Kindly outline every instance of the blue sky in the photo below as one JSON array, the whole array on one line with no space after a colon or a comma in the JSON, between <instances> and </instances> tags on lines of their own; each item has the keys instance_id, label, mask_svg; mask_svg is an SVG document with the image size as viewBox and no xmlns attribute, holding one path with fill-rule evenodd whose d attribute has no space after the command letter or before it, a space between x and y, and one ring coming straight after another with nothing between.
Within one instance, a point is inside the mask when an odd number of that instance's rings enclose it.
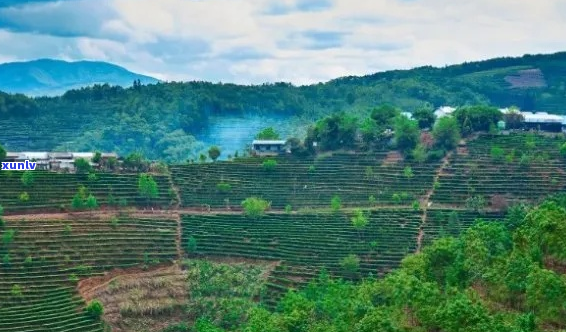
<instances>
[{"instance_id":1,"label":"blue sky","mask_svg":"<svg viewBox=\"0 0 566 332\"><path fill-rule=\"evenodd\" d=\"M99 60L113 62L131 70L167 80L200 80L258 84L265 82L284 81L299 84L308 84L347 75L362 75L390 69L403 69L423 65L444 65L501 56L513 56L528 53L548 53L566 50L566 38L562 35L566 28L566 0L476 0L467 2L450 0L59 0L0 0L0 62L53 58L69 60Z\"/></svg>"}]
</instances>

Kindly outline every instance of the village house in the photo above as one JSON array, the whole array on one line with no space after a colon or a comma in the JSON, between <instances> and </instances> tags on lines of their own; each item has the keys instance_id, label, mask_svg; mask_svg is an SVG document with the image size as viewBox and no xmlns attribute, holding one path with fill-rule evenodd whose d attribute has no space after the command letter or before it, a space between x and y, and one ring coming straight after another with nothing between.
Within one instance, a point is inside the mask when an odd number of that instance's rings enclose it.
<instances>
[{"instance_id":1,"label":"village house","mask_svg":"<svg viewBox=\"0 0 566 332\"><path fill-rule=\"evenodd\" d=\"M276 156L287 152L286 144L286 140L253 140L251 147L251 154L257 156Z\"/></svg>"},{"instance_id":2,"label":"village house","mask_svg":"<svg viewBox=\"0 0 566 332\"><path fill-rule=\"evenodd\" d=\"M11 162L20 162L29 160L37 163L36 170L47 170L58 171L62 170L73 171L75 170L75 160L82 158L87 160L94 167L98 167L99 165L91 161L95 154L91 152L8 152L4 161ZM107 160L110 158L118 158L117 154L113 153L102 153L101 156L102 160Z\"/></svg>"}]
</instances>

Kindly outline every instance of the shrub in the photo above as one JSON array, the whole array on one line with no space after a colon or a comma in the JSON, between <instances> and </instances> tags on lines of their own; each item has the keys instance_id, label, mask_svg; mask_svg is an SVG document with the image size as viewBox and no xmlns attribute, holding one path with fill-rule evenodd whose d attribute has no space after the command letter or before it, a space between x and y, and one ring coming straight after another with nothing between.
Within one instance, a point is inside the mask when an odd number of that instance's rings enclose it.
<instances>
[{"instance_id":1,"label":"shrub","mask_svg":"<svg viewBox=\"0 0 566 332\"><path fill-rule=\"evenodd\" d=\"M23 292L22 293L22 288L18 284L14 284L16 285L13 285L10 292L13 297L21 297Z\"/></svg>"},{"instance_id":2,"label":"shrub","mask_svg":"<svg viewBox=\"0 0 566 332\"><path fill-rule=\"evenodd\" d=\"M231 191L231 185L228 183L221 182L216 185L217 190L222 193L226 193Z\"/></svg>"},{"instance_id":3,"label":"shrub","mask_svg":"<svg viewBox=\"0 0 566 332\"><path fill-rule=\"evenodd\" d=\"M414 176L414 174L412 168L410 166L406 166L404 169L403 173L405 177L409 180L413 178Z\"/></svg>"},{"instance_id":4,"label":"shrub","mask_svg":"<svg viewBox=\"0 0 566 332\"><path fill-rule=\"evenodd\" d=\"M353 254L350 254L342 259L340 263L341 266L344 271L344 272L351 273L356 273L359 269L360 263L360 259L357 255Z\"/></svg>"},{"instance_id":5,"label":"shrub","mask_svg":"<svg viewBox=\"0 0 566 332\"><path fill-rule=\"evenodd\" d=\"M19 198L20 202L24 203L28 202L30 198L28 193L26 192L22 192L19 196Z\"/></svg>"},{"instance_id":6,"label":"shrub","mask_svg":"<svg viewBox=\"0 0 566 332\"><path fill-rule=\"evenodd\" d=\"M11 264L11 258L9 254L5 254L3 257L2 261L3 265L9 267Z\"/></svg>"},{"instance_id":7,"label":"shrub","mask_svg":"<svg viewBox=\"0 0 566 332\"><path fill-rule=\"evenodd\" d=\"M392 196L392 199L395 204L401 204L402 200L400 195L396 193L395 192Z\"/></svg>"},{"instance_id":8,"label":"shrub","mask_svg":"<svg viewBox=\"0 0 566 332\"><path fill-rule=\"evenodd\" d=\"M560 155L564 158L566 158L566 143L563 143L560 148Z\"/></svg>"},{"instance_id":9,"label":"shrub","mask_svg":"<svg viewBox=\"0 0 566 332\"><path fill-rule=\"evenodd\" d=\"M244 210L244 214L249 218L253 219L257 219L263 216L266 210L270 207L271 203L267 201L260 198L254 197L249 197L241 203Z\"/></svg>"},{"instance_id":10,"label":"shrub","mask_svg":"<svg viewBox=\"0 0 566 332\"><path fill-rule=\"evenodd\" d=\"M24 171L21 178L21 181L24 186L30 186L34 183L35 179L35 173L32 171Z\"/></svg>"},{"instance_id":11,"label":"shrub","mask_svg":"<svg viewBox=\"0 0 566 332\"><path fill-rule=\"evenodd\" d=\"M351 219L352 226L356 229L359 230L363 229L368 225L369 221L366 215L365 215L361 209L357 209L354 211L354 215Z\"/></svg>"},{"instance_id":12,"label":"shrub","mask_svg":"<svg viewBox=\"0 0 566 332\"><path fill-rule=\"evenodd\" d=\"M112 217L110 221L110 223L111 227L115 229L116 228L118 227L119 223L119 219L116 217Z\"/></svg>"},{"instance_id":13,"label":"shrub","mask_svg":"<svg viewBox=\"0 0 566 332\"><path fill-rule=\"evenodd\" d=\"M102 315L104 311L103 304L98 300L93 300L88 303L88 304L85 309L85 310L91 317L98 318Z\"/></svg>"},{"instance_id":14,"label":"shrub","mask_svg":"<svg viewBox=\"0 0 566 332\"><path fill-rule=\"evenodd\" d=\"M66 226L65 224L63 231L64 235L68 236L69 235L72 233L72 226L68 224Z\"/></svg>"},{"instance_id":15,"label":"shrub","mask_svg":"<svg viewBox=\"0 0 566 332\"><path fill-rule=\"evenodd\" d=\"M342 206L341 199L338 195L334 195L331 200L331 209L335 212L336 212L340 210Z\"/></svg>"},{"instance_id":16,"label":"shrub","mask_svg":"<svg viewBox=\"0 0 566 332\"><path fill-rule=\"evenodd\" d=\"M192 236L190 236L187 241L186 249L188 253L195 253L197 248L197 243L196 239Z\"/></svg>"},{"instance_id":17,"label":"shrub","mask_svg":"<svg viewBox=\"0 0 566 332\"><path fill-rule=\"evenodd\" d=\"M89 180L87 181L93 182L97 180L97 177L95 173L89 173L87 179Z\"/></svg>"},{"instance_id":18,"label":"shrub","mask_svg":"<svg viewBox=\"0 0 566 332\"><path fill-rule=\"evenodd\" d=\"M377 201L375 196L374 195L370 195L368 199L369 202L372 206L376 204Z\"/></svg>"},{"instance_id":19,"label":"shrub","mask_svg":"<svg viewBox=\"0 0 566 332\"><path fill-rule=\"evenodd\" d=\"M310 173L314 173L316 169L314 165L310 165L308 169L309 174Z\"/></svg>"},{"instance_id":20,"label":"shrub","mask_svg":"<svg viewBox=\"0 0 566 332\"><path fill-rule=\"evenodd\" d=\"M5 246L7 246L13 242L15 235L15 230L11 229L7 229L9 230L5 230L2 236L2 241Z\"/></svg>"},{"instance_id":21,"label":"shrub","mask_svg":"<svg viewBox=\"0 0 566 332\"><path fill-rule=\"evenodd\" d=\"M286 208L284 209L287 214L290 214L292 211L292 206L288 204L284 207Z\"/></svg>"},{"instance_id":22,"label":"shrub","mask_svg":"<svg viewBox=\"0 0 566 332\"><path fill-rule=\"evenodd\" d=\"M75 283L79 281L79 277L74 273L73 273L69 276L68 280L69 278L69 282L70 281Z\"/></svg>"},{"instance_id":23,"label":"shrub","mask_svg":"<svg viewBox=\"0 0 566 332\"><path fill-rule=\"evenodd\" d=\"M267 171L273 171L276 167L277 165L277 161L272 159L267 159L269 160L264 161L262 165L263 165L263 168Z\"/></svg>"},{"instance_id":24,"label":"shrub","mask_svg":"<svg viewBox=\"0 0 566 332\"><path fill-rule=\"evenodd\" d=\"M490 155L493 160L497 162L501 162L504 161L505 157L505 152L502 148L495 146L491 148Z\"/></svg>"},{"instance_id":25,"label":"shrub","mask_svg":"<svg viewBox=\"0 0 566 332\"><path fill-rule=\"evenodd\" d=\"M87 208L90 210L94 210L94 209L98 208L98 204L96 199L91 193L87 198L85 203Z\"/></svg>"},{"instance_id":26,"label":"shrub","mask_svg":"<svg viewBox=\"0 0 566 332\"><path fill-rule=\"evenodd\" d=\"M418 200L414 200L416 201L413 201L412 206L413 210L418 211L420 208L420 204Z\"/></svg>"}]
</instances>

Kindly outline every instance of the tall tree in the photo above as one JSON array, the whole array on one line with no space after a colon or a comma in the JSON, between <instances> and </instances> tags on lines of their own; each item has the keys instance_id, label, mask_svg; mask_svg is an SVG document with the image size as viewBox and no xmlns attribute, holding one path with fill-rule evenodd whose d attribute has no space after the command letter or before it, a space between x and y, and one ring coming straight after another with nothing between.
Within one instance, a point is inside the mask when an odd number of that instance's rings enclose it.
<instances>
[{"instance_id":1,"label":"tall tree","mask_svg":"<svg viewBox=\"0 0 566 332\"><path fill-rule=\"evenodd\" d=\"M398 116L395 122L395 139L398 149L406 153L412 150L416 147L419 142L420 135L420 131L417 122L409 119L404 116Z\"/></svg>"},{"instance_id":2,"label":"tall tree","mask_svg":"<svg viewBox=\"0 0 566 332\"><path fill-rule=\"evenodd\" d=\"M221 150L217 146L213 146L209 148L208 152L209 158L213 160L214 161L216 161L220 155L221 154Z\"/></svg>"},{"instance_id":3,"label":"tall tree","mask_svg":"<svg viewBox=\"0 0 566 332\"><path fill-rule=\"evenodd\" d=\"M273 127L268 127L266 128L265 128L256 135L256 139L263 140L276 140L280 139L280 137L279 133L277 133Z\"/></svg>"},{"instance_id":4,"label":"tall tree","mask_svg":"<svg viewBox=\"0 0 566 332\"><path fill-rule=\"evenodd\" d=\"M138 189L141 196L146 199L148 205L152 198L153 199L158 197L158 188L157 184L153 178L150 174L144 173L140 175L138 183Z\"/></svg>"},{"instance_id":5,"label":"tall tree","mask_svg":"<svg viewBox=\"0 0 566 332\"><path fill-rule=\"evenodd\" d=\"M435 140L435 145L440 148L448 150L454 149L457 145L460 139L460 131L456 119L449 117L443 117L438 120L434 127L433 132L433 136Z\"/></svg>"}]
</instances>

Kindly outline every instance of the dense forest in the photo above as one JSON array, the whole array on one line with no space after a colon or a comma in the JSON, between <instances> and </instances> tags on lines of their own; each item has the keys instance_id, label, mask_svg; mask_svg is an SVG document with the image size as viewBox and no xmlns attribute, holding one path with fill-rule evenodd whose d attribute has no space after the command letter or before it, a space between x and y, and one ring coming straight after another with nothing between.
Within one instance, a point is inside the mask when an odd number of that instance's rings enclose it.
<instances>
[{"instance_id":1,"label":"dense forest","mask_svg":"<svg viewBox=\"0 0 566 332\"><path fill-rule=\"evenodd\" d=\"M286 83L280 83L246 86L219 83L195 82L179 83L175 82L146 85L136 84L130 88L100 85L69 91L62 96L30 98L25 96L0 93L0 124L4 130L0 134L0 141L9 150L91 150L114 151L122 155L138 150L150 158L171 161L183 161L203 150L194 137L207 128L211 116L234 116L248 114L300 119L307 123L337 111L367 114L374 106L385 103L396 105L402 110L411 112L423 107L454 106L485 104L504 107L514 105L522 109L565 113L566 87L563 78L566 72L566 52L550 55L529 55L519 58L503 58L439 68L428 67L379 73L362 77L348 77L308 86L296 86Z\"/></svg>"},{"instance_id":2,"label":"dense forest","mask_svg":"<svg viewBox=\"0 0 566 332\"><path fill-rule=\"evenodd\" d=\"M566 278L564 274L566 266L566 245L563 239L566 235L566 201L564 196L556 196L535 207L518 205L511 208L503 222L489 222L480 220L457 238L449 237L439 239L419 253L406 256L399 269L389 274L383 279L370 278L359 284L342 279L332 279L324 272L304 290L288 292L273 313L261 307L224 307L224 315L220 317L214 313L200 316L196 326L196 331L295 332L319 331L330 332L399 332L403 331L494 332L562 331L566 326ZM167 332L191 331L185 323L168 327ZM247 317L245 326L231 327L233 317Z\"/></svg>"}]
</instances>

